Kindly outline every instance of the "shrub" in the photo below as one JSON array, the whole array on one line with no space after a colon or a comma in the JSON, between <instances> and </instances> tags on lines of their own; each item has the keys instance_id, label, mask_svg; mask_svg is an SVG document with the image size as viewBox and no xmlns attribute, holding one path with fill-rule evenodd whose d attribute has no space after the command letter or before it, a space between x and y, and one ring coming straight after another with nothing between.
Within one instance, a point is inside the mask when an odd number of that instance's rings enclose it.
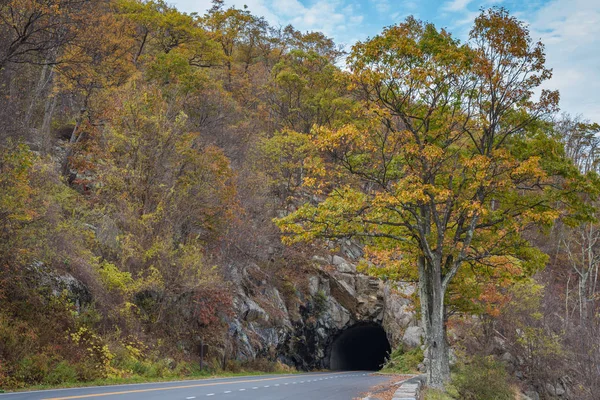
<instances>
[{"instance_id":1,"label":"shrub","mask_svg":"<svg viewBox=\"0 0 600 400\"><path fill-rule=\"evenodd\" d=\"M113 264L106 261L103 261L98 269L98 272L101 280L107 289L116 291L121 293L125 293L129 287L133 284L133 278L129 272L123 272L118 269L118 267Z\"/></svg>"},{"instance_id":2,"label":"shrub","mask_svg":"<svg viewBox=\"0 0 600 400\"><path fill-rule=\"evenodd\" d=\"M256 358L242 362L235 360L228 360L225 367L225 370L233 373L238 373L246 371L251 372L283 373L290 373L296 370L294 368L284 364L278 360L276 361L272 361L265 358Z\"/></svg>"},{"instance_id":3,"label":"shrub","mask_svg":"<svg viewBox=\"0 0 600 400\"><path fill-rule=\"evenodd\" d=\"M492 357L483 357L477 356L460 366L458 370L454 375L452 381L452 387L449 391L455 399L468 400L514 400L514 395L510 386L508 375L503 365Z\"/></svg>"},{"instance_id":4,"label":"shrub","mask_svg":"<svg viewBox=\"0 0 600 400\"><path fill-rule=\"evenodd\" d=\"M170 376L171 371L168 360L163 359L151 363L148 370L144 375L151 378L162 378Z\"/></svg>"},{"instance_id":5,"label":"shrub","mask_svg":"<svg viewBox=\"0 0 600 400\"><path fill-rule=\"evenodd\" d=\"M430 388L427 388L423 393L423 399L426 400L453 400L453 398L448 394L442 391Z\"/></svg>"},{"instance_id":6,"label":"shrub","mask_svg":"<svg viewBox=\"0 0 600 400\"><path fill-rule=\"evenodd\" d=\"M242 364L243 370L248 371L255 371L266 372L270 373L275 372L276 367L276 363L267 359L263 358L254 358L256 359L246 361Z\"/></svg>"},{"instance_id":7,"label":"shrub","mask_svg":"<svg viewBox=\"0 0 600 400\"><path fill-rule=\"evenodd\" d=\"M56 364L49 374L45 378L43 383L53 385L64 383L71 382L76 382L78 379L78 373L76 369L66 361L63 360Z\"/></svg>"},{"instance_id":8,"label":"shrub","mask_svg":"<svg viewBox=\"0 0 600 400\"><path fill-rule=\"evenodd\" d=\"M242 371L243 369L240 361L236 360L227 360L225 367L225 370L234 373L238 373Z\"/></svg>"},{"instance_id":9,"label":"shrub","mask_svg":"<svg viewBox=\"0 0 600 400\"><path fill-rule=\"evenodd\" d=\"M16 375L17 379L28 384L37 384L43 381L45 377L49 374L51 367L51 359L45 353L39 353L24 358L18 363Z\"/></svg>"},{"instance_id":10,"label":"shrub","mask_svg":"<svg viewBox=\"0 0 600 400\"><path fill-rule=\"evenodd\" d=\"M319 290L315 295L313 299L314 309L314 313L317 318L319 317L326 311L327 307L327 303L328 299L327 296L323 290Z\"/></svg>"},{"instance_id":11,"label":"shrub","mask_svg":"<svg viewBox=\"0 0 600 400\"><path fill-rule=\"evenodd\" d=\"M418 371L418 365L423 362L424 355L422 350L418 347L405 351L403 346L401 345L391 353L387 362L382 369L383 372L404 373L414 373Z\"/></svg>"},{"instance_id":12,"label":"shrub","mask_svg":"<svg viewBox=\"0 0 600 400\"><path fill-rule=\"evenodd\" d=\"M183 361L179 361L176 365L172 372L174 376L187 376L198 375L200 372L199 365L198 363L194 363Z\"/></svg>"}]
</instances>

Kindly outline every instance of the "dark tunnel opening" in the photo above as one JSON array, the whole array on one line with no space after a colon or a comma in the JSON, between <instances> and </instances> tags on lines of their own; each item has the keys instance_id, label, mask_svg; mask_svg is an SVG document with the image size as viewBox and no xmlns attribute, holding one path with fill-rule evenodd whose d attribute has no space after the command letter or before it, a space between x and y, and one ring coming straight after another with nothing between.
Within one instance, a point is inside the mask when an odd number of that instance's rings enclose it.
<instances>
[{"instance_id":1,"label":"dark tunnel opening","mask_svg":"<svg viewBox=\"0 0 600 400\"><path fill-rule=\"evenodd\" d=\"M380 370L385 362L391 350L385 331L379 324L365 324L363 325L356 325L345 330L332 342L330 350L330 370L367 370L371 371Z\"/></svg>"}]
</instances>

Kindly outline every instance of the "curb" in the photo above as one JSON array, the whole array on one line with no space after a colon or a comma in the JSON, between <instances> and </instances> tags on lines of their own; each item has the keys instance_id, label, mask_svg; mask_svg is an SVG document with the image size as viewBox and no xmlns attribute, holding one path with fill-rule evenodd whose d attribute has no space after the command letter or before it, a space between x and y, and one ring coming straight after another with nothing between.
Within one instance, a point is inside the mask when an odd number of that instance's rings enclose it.
<instances>
[{"instance_id":1,"label":"curb","mask_svg":"<svg viewBox=\"0 0 600 400\"><path fill-rule=\"evenodd\" d=\"M401 384L394 394L392 400L418 400L420 395L421 390L424 384L424 376L417 376L406 381Z\"/></svg>"},{"instance_id":2,"label":"curb","mask_svg":"<svg viewBox=\"0 0 600 400\"><path fill-rule=\"evenodd\" d=\"M418 400L420 395L421 390L424 385L426 379L426 375L419 375L406 380L395 383L395 385L399 385L399 388L395 392L393 396L392 400ZM366 397L360 400L380 400L379 398L370 396Z\"/></svg>"}]
</instances>

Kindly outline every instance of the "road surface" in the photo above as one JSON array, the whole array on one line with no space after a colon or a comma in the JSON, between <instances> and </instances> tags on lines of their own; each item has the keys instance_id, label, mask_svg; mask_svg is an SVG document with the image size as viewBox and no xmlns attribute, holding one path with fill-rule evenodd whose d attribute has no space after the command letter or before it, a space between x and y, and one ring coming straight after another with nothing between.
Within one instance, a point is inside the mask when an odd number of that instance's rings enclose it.
<instances>
[{"instance_id":1,"label":"road surface","mask_svg":"<svg viewBox=\"0 0 600 400\"><path fill-rule=\"evenodd\" d=\"M375 385L390 379L363 371L345 372L310 373L287 375L270 375L196 380L172 382L91 387L0 394L0 400L65 400L78 399L121 400L283 400L351 400Z\"/></svg>"}]
</instances>

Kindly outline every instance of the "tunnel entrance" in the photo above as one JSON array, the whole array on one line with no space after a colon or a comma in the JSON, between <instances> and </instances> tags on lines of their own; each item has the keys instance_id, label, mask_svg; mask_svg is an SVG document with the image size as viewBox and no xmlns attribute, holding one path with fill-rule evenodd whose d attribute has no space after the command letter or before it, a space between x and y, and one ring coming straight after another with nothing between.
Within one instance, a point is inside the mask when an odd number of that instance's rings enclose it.
<instances>
[{"instance_id":1,"label":"tunnel entrance","mask_svg":"<svg viewBox=\"0 0 600 400\"><path fill-rule=\"evenodd\" d=\"M380 370L385 362L387 357L391 350L390 345L384 330L380 325L374 323L372 324L363 324L352 326L341 333L332 343L330 349L330 370L369 370L371 371Z\"/></svg>"}]
</instances>

